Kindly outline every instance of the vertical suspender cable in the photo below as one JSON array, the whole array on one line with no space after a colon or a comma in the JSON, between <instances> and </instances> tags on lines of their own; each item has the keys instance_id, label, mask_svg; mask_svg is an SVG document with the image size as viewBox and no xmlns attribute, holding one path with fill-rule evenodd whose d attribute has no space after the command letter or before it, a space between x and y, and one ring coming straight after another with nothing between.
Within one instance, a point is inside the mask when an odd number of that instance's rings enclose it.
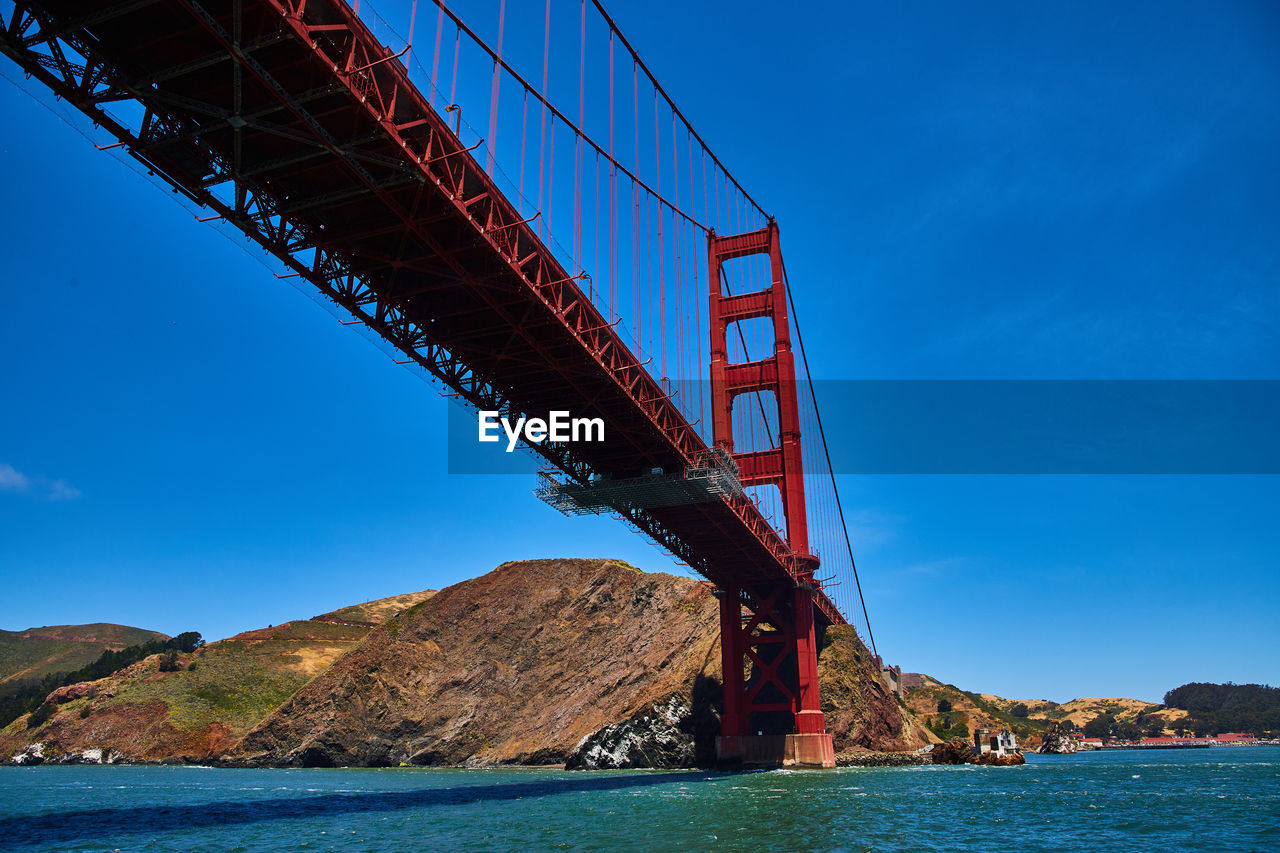
<instances>
[{"instance_id":1,"label":"vertical suspender cable","mask_svg":"<svg viewBox=\"0 0 1280 853\"><path fill-rule=\"evenodd\" d=\"M665 262L662 207L660 205L657 212L658 278L659 313L658 317L660 348L660 371L664 378L667 374L665 295ZM654 94L655 190L661 198L661 165L658 94L655 87Z\"/></svg>"},{"instance_id":2,"label":"vertical suspender cable","mask_svg":"<svg viewBox=\"0 0 1280 853\"><path fill-rule=\"evenodd\" d=\"M635 271L633 281L635 308L635 335L638 348L643 345L643 313L641 300L639 234L639 195L635 179L632 183L633 203L633 240L632 249ZM635 175L640 176L638 97L638 66L633 59L633 111L634 162Z\"/></svg>"},{"instance_id":3,"label":"vertical suspender cable","mask_svg":"<svg viewBox=\"0 0 1280 853\"><path fill-rule=\"evenodd\" d=\"M585 0L581 0L579 87L579 100L578 129L575 133L574 208L573 265L574 274L581 273L582 241L581 227L582 219L582 187L581 183L582 161L582 137L581 130L584 126L585 100L584 96L586 33L586 11Z\"/></svg>"},{"instance_id":4,"label":"vertical suspender cable","mask_svg":"<svg viewBox=\"0 0 1280 853\"><path fill-rule=\"evenodd\" d=\"M595 210L593 221L593 239L594 243L593 256L593 275L598 278L600 274L599 245L600 220L600 154L596 150L594 172ZM595 287L594 277L591 281L591 287Z\"/></svg>"},{"instance_id":5,"label":"vertical suspender cable","mask_svg":"<svg viewBox=\"0 0 1280 853\"><path fill-rule=\"evenodd\" d=\"M844 532L844 537L861 607L867 627L868 637L871 643L873 654L879 657L869 619L857 569L848 535L847 523L844 515L829 451L813 386L805 349L799 325L794 301L789 284L789 277L786 272L785 260L782 265L785 288L790 308L792 324L795 328L797 341L799 346L806 375L810 375L810 395L813 403L816 422L821 440L834 495L841 526Z\"/></svg>"},{"instance_id":6,"label":"vertical suspender cable","mask_svg":"<svg viewBox=\"0 0 1280 853\"><path fill-rule=\"evenodd\" d=\"M554 194L554 172L555 158L554 135L556 120L553 116L550 122L548 146L549 150L546 215L548 239L552 237L551 219L552 215Z\"/></svg>"},{"instance_id":7,"label":"vertical suspender cable","mask_svg":"<svg viewBox=\"0 0 1280 853\"><path fill-rule=\"evenodd\" d=\"M617 227L616 166L614 162L614 108L615 92L614 69L614 42L612 29L609 33L608 67L609 107L609 122L608 153L610 162L609 171L609 203L610 225L609 237L610 271L610 298L614 320L621 315L621 307L618 301L617 272L617 246L618 238Z\"/></svg>"},{"instance_id":8,"label":"vertical suspender cable","mask_svg":"<svg viewBox=\"0 0 1280 853\"><path fill-rule=\"evenodd\" d=\"M438 16L430 82L431 82L430 91L428 95L429 104L434 107L434 102L437 90L437 80L441 48L442 36L444 20L444 8L438 9Z\"/></svg>"},{"instance_id":9,"label":"vertical suspender cable","mask_svg":"<svg viewBox=\"0 0 1280 853\"><path fill-rule=\"evenodd\" d=\"M486 169L488 176L492 178L496 161L496 146L497 140L501 66L500 66L504 32L506 0L500 0L499 13L498 33L495 57L493 63L491 88L489 108L489 125L487 143L488 154Z\"/></svg>"},{"instance_id":10,"label":"vertical suspender cable","mask_svg":"<svg viewBox=\"0 0 1280 853\"><path fill-rule=\"evenodd\" d=\"M453 56L449 105L456 104L456 88L460 46L461 28L457 26L455 36L455 47Z\"/></svg>"},{"instance_id":11,"label":"vertical suspender cable","mask_svg":"<svg viewBox=\"0 0 1280 853\"><path fill-rule=\"evenodd\" d=\"M546 122L547 114L546 97L548 81L550 29L551 21L551 0L546 0L545 8L543 68L541 85L542 105L541 109L539 143L539 163L537 204L538 210L543 210L544 166L546 159ZM537 224L537 232L540 237L544 226L550 234L549 220L549 213L547 217L542 217Z\"/></svg>"},{"instance_id":12,"label":"vertical suspender cable","mask_svg":"<svg viewBox=\"0 0 1280 853\"><path fill-rule=\"evenodd\" d=\"M521 141L518 192L517 204L523 218L526 209L524 190L526 143L528 90L524 88L522 100Z\"/></svg>"},{"instance_id":13,"label":"vertical suspender cable","mask_svg":"<svg viewBox=\"0 0 1280 853\"><path fill-rule=\"evenodd\" d=\"M681 336L681 307L680 292L681 270L680 263L681 259L680 244L681 231L674 215L672 216L673 233L673 299L675 306L673 313L675 332L677 379L681 378L684 357ZM676 144L675 117L673 112L671 122L673 157L672 167L673 177L673 202L675 207L679 209L679 171Z\"/></svg>"}]
</instances>

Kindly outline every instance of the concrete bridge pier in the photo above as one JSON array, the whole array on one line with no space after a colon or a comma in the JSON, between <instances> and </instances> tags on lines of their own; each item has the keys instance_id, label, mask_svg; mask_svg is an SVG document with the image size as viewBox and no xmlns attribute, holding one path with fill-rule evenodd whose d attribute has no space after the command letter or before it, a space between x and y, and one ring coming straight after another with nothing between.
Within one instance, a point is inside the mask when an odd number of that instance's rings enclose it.
<instances>
[{"instance_id":1,"label":"concrete bridge pier","mask_svg":"<svg viewBox=\"0 0 1280 853\"><path fill-rule=\"evenodd\" d=\"M742 590L732 584L719 591L724 699L720 735L717 739L717 757L721 764L732 766L835 767L833 739L826 729L821 707L817 673L817 647L811 589L802 583L790 589L780 586L766 593L755 589L747 597L755 606L745 617Z\"/></svg>"}]
</instances>

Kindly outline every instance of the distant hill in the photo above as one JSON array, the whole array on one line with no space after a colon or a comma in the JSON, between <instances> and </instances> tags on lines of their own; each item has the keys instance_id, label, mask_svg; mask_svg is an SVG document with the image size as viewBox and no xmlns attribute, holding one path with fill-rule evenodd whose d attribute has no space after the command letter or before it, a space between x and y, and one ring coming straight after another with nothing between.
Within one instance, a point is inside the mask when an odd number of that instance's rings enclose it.
<instances>
[{"instance_id":1,"label":"distant hill","mask_svg":"<svg viewBox=\"0 0 1280 853\"><path fill-rule=\"evenodd\" d=\"M105 678L59 689L51 695L56 712L34 732L26 728L25 716L0 731L0 754L41 738L67 751L95 748L115 749L135 760L158 761L167 759L202 760L226 750L282 702L365 638L371 626L363 623L389 607L392 612L405 600L420 600L433 594L429 591L375 601L334 612L350 615L352 624L326 616L280 624L235 635L179 657L174 671L164 671L162 655L154 655Z\"/></svg>"},{"instance_id":2,"label":"distant hill","mask_svg":"<svg viewBox=\"0 0 1280 853\"><path fill-rule=\"evenodd\" d=\"M426 591L343 608L316 617L239 634L184 655L155 654L103 679L56 688L33 716L25 714L0 730L0 762L37 741L52 760L72 759L90 749L135 762L226 760L267 765L424 763L433 764L557 763L568 760L589 735L600 739L581 758L588 763L618 757L645 731L696 739L698 753L713 745L719 692L718 605L705 587L690 579L641 571L618 560L565 559L513 562L437 593ZM901 708L854 629L832 629L819 664L824 711L838 751L915 749L931 740ZM651 762L642 741L634 761Z\"/></svg>"},{"instance_id":3,"label":"distant hill","mask_svg":"<svg viewBox=\"0 0 1280 853\"><path fill-rule=\"evenodd\" d=\"M71 672L95 661L104 650L118 651L123 648L153 640L166 640L168 636L159 632L109 623L95 623L82 625L61 625L30 628L23 631L0 631L0 683L38 678L57 672Z\"/></svg>"},{"instance_id":4,"label":"distant hill","mask_svg":"<svg viewBox=\"0 0 1280 853\"><path fill-rule=\"evenodd\" d=\"M965 691L922 673L903 673L904 701L916 717L926 723L934 733L944 738L969 737L976 728L1009 729L1031 745L1038 743L1040 735L1050 721L1067 721L1079 727L1104 714L1111 714L1118 723L1148 723L1158 720L1164 731L1172 735L1187 711L1129 698L1078 698L1061 704L1045 699L1009 699L992 694ZM939 711L939 703L950 708L946 711Z\"/></svg>"}]
</instances>

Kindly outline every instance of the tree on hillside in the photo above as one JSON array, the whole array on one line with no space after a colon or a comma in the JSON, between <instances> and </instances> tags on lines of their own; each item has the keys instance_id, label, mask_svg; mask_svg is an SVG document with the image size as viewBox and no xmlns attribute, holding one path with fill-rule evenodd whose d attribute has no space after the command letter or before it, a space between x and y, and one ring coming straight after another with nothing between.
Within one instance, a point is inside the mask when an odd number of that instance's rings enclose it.
<instances>
[{"instance_id":1,"label":"tree on hillside","mask_svg":"<svg viewBox=\"0 0 1280 853\"><path fill-rule=\"evenodd\" d=\"M1026 704L1021 702L1014 705L1011 710L1012 716L1019 718L1027 718L1029 715L1029 710Z\"/></svg>"},{"instance_id":2,"label":"tree on hillside","mask_svg":"<svg viewBox=\"0 0 1280 853\"><path fill-rule=\"evenodd\" d=\"M1147 717L1142 724L1144 735L1147 737L1159 737L1163 735L1164 729L1163 723L1159 718L1153 717Z\"/></svg>"},{"instance_id":3,"label":"tree on hillside","mask_svg":"<svg viewBox=\"0 0 1280 853\"><path fill-rule=\"evenodd\" d=\"M1165 694L1165 705L1189 712L1180 723L1196 732L1198 736L1227 731L1248 732L1262 736L1274 736L1280 732L1280 689L1263 684L1203 683L1187 683Z\"/></svg>"},{"instance_id":4,"label":"tree on hillside","mask_svg":"<svg viewBox=\"0 0 1280 853\"><path fill-rule=\"evenodd\" d=\"M1115 718L1109 713L1105 713L1088 721L1083 727L1084 735L1089 738L1098 738L1104 740L1111 736L1116 725Z\"/></svg>"},{"instance_id":5,"label":"tree on hillside","mask_svg":"<svg viewBox=\"0 0 1280 853\"><path fill-rule=\"evenodd\" d=\"M1130 741L1139 741L1142 736L1142 728L1132 721L1116 722L1115 729L1116 736L1123 740Z\"/></svg>"},{"instance_id":6,"label":"tree on hillside","mask_svg":"<svg viewBox=\"0 0 1280 853\"><path fill-rule=\"evenodd\" d=\"M50 702L45 701L40 704L31 712L27 722L27 728L32 729L37 728L49 719L53 714L56 709Z\"/></svg>"},{"instance_id":7,"label":"tree on hillside","mask_svg":"<svg viewBox=\"0 0 1280 853\"><path fill-rule=\"evenodd\" d=\"M103 678L151 655L173 651L191 653L203 646L204 642L199 632L184 632L169 640L156 639L117 650L105 649L96 660L72 672L55 672L38 679L25 679L0 685L0 729L25 713L38 711L46 696L58 687Z\"/></svg>"},{"instance_id":8,"label":"tree on hillside","mask_svg":"<svg viewBox=\"0 0 1280 853\"><path fill-rule=\"evenodd\" d=\"M937 702L937 711L944 714L952 712L952 703L944 697Z\"/></svg>"}]
</instances>

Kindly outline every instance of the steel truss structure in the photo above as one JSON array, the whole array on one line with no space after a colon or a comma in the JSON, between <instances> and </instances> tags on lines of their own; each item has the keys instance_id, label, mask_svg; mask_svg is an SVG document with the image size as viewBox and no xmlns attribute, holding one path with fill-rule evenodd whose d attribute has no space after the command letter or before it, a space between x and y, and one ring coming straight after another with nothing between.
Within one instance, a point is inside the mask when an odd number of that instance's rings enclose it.
<instances>
[{"instance_id":1,"label":"steel truss structure","mask_svg":"<svg viewBox=\"0 0 1280 853\"><path fill-rule=\"evenodd\" d=\"M20 0L5 21L0 6L0 50L28 74L88 117L177 192L226 221L470 404L514 419L560 410L605 420L607 441L572 445L545 442L532 446L572 484L586 491L603 476L619 482L655 471L690 471L702 465L712 452L622 339L414 84L403 66L342 0L127 0L107 4L85 0ZM788 542L739 488L723 488L706 501L609 503L613 510L756 614L742 627L739 608L722 604L730 654L751 659L768 688L733 688L749 707L766 710L763 694L778 689L800 726L817 699L816 673L807 674L816 615L822 625L845 621L816 580L805 540L793 368L789 351L769 365L712 369L723 395L766 384L779 392L785 444L777 457L738 457L745 483L780 482L787 499ZM770 251L778 264L776 225L765 233L712 238L713 265L733 251ZM711 297L723 323L761 310L750 297L718 297ZM780 273L764 297L782 340L787 326ZM790 645L792 664L759 654L756 648L782 639ZM798 663L798 680L778 674ZM777 636L757 630L771 623Z\"/></svg>"}]
</instances>

